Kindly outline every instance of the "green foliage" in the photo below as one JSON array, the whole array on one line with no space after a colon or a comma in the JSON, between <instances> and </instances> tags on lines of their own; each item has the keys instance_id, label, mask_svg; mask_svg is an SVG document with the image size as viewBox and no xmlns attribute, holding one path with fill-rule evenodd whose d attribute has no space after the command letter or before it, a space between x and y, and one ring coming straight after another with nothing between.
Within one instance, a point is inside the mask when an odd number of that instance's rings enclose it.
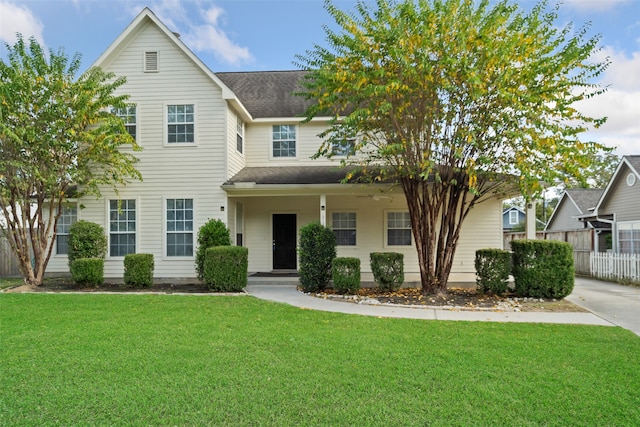
<instances>
[{"instance_id":1,"label":"green foliage","mask_svg":"<svg viewBox=\"0 0 640 427\"><path fill-rule=\"evenodd\" d=\"M211 290L219 292L240 292L246 287L248 278L248 250L246 247L234 246L216 246L207 249L205 253L204 268L204 281Z\"/></svg>"},{"instance_id":2,"label":"green foliage","mask_svg":"<svg viewBox=\"0 0 640 427\"><path fill-rule=\"evenodd\" d=\"M476 282L478 291L484 293L491 293L499 295L504 294L507 290L511 264L511 254L509 251L497 249L481 249L476 251L475 262L475 268L477 277Z\"/></svg>"},{"instance_id":3,"label":"green foliage","mask_svg":"<svg viewBox=\"0 0 640 427\"><path fill-rule=\"evenodd\" d=\"M104 260L101 258L80 258L74 260L70 265L70 269L71 275L75 283L82 286L100 286L104 281Z\"/></svg>"},{"instance_id":4,"label":"green foliage","mask_svg":"<svg viewBox=\"0 0 640 427\"><path fill-rule=\"evenodd\" d=\"M513 240L511 244L513 255L512 273L514 277L516 291L519 295L531 297L560 299L565 297L573 291L575 273L572 247L569 243L556 241L542 240Z\"/></svg>"},{"instance_id":5,"label":"green foliage","mask_svg":"<svg viewBox=\"0 0 640 427\"><path fill-rule=\"evenodd\" d=\"M318 222L313 222L303 226L300 230L299 250L300 267L299 265L300 285L305 292L314 292L326 289L331 278L331 265L333 260L336 256L336 238L332 230L327 227L323 226Z\"/></svg>"},{"instance_id":6,"label":"green foliage","mask_svg":"<svg viewBox=\"0 0 640 427\"><path fill-rule=\"evenodd\" d=\"M211 219L199 228L197 239L198 245L195 258L196 272L199 280L204 281L204 266L207 249L218 246L227 246L231 245L230 233L224 222L218 219Z\"/></svg>"},{"instance_id":7,"label":"green foliage","mask_svg":"<svg viewBox=\"0 0 640 427\"><path fill-rule=\"evenodd\" d=\"M69 265L77 259L84 258L105 258L107 247L107 239L103 227L95 223L83 220L80 220L71 226L69 231L68 254L68 259Z\"/></svg>"},{"instance_id":8,"label":"green foliage","mask_svg":"<svg viewBox=\"0 0 640 427\"><path fill-rule=\"evenodd\" d=\"M399 289L404 281L404 264L403 266L404 255L400 253L390 252L372 252L370 255L370 260L372 272L375 280L378 284L379 289L384 292L389 291L395 291Z\"/></svg>"},{"instance_id":9,"label":"green foliage","mask_svg":"<svg viewBox=\"0 0 640 427\"><path fill-rule=\"evenodd\" d=\"M5 45L6 53L0 61L0 139L2 143L0 147L0 211L10 226L7 234L27 284L40 285L55 243L56 224L67 198L75 188L75 198L87 194L100 195L100 189L106 186L117 187L142 177L135 167L137 160L132 153L119 149L128 146L137 151L141 149L127 132L121 119L110 113L110 107L124 107L127 95L115 95L126 80L93 66L76 78L81 65L79 53L69 59L62 49L46 52L33 37L27 42L20 36L13 46ZM25 212L28 218L20 218ZM33 255L32 267L30 251Z\"/></svg>"},{"instance_id":10,"label":"green foliage","mask_svg":"<svg viewBox=\"0 0 640 427\"><path fill-rule=\"evenodd\" d=\"M361 277L360 266L360 258L344 257L335 257L332 262L332 274L333 286L336 291L341 294L355 294L360 288L360 281Z\"/></svg>"},{"instance_id":11,"label":"green foliage","mask_svg":"<svg viewBox=\"0 0 640 427\"><path fill-rule=\"evenodd\" d=\"M501 191L505 173L519 176L514 182L524 194L537 197L542 189L540 182L574 179L583 183L585 170L593 160L594 153L611 151L601 144L580 140L587 129L600 126L606 119L587 116L576 104L606 91L594 82L610 63L594 60L599 37L587 38L587 28L558 27L556 9L548 10L546 1L527 8L509 0L406 0L394 1L358 2L353 12L342 11L329 1L325 8L336 24L325 26L326 46L316 45L296 60L307 72L304 95L312 104L305 113L308 122L317 116L332 117L329 129L322 133L323 143L315 156L333 157L332 147L351 135L356 135L356 155L346 160L368 180L398 181L409 205L416 248L422 248L418 258L424 290L441 290L446 286L464 218L482 196Z\"/></svg>"},{"instance_id":12,"label":"green foliage","mask_svg":"<svg viewBox=\"0 0 640 427\"><path fill-rule=\"evenodd\" d=\"M124 283L129 286L134 287L150 287L153 283L154 259L153 254L137 253L139 254L127 254L124 258Z\"/></svg>"}]
</instances>

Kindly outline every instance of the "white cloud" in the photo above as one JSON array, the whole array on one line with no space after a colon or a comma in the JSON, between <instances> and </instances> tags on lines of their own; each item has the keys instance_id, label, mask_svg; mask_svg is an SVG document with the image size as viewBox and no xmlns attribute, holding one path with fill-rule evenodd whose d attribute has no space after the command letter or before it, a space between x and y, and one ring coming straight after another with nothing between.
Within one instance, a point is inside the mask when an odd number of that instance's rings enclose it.
<instances>
[{"instance_id":1,"label":"white cloud","mask_svg":"<svg viewBox=\"0 0 640 427\"><path fill-rule=\"evenodd\" d=\"M615 8L618 4L625 3L636 0L564 0L563 3L572 8L583 11L602 11L609 10Z\"/></svg>"},{"instance_id":2,"label":"white cloud","mask_svg":"<svg viewBox=\"0 0 640 427\"><path fill-rule=\"evenodd\" d=\"M32 36L42 45L44 45L43 28L42 22L36 17L33 14L29 8L25 6L21 6L5 1L0 1L0 40L12 45L17 41L16 33L21 33L26 40Z\"/></svg>"}]
</instances>

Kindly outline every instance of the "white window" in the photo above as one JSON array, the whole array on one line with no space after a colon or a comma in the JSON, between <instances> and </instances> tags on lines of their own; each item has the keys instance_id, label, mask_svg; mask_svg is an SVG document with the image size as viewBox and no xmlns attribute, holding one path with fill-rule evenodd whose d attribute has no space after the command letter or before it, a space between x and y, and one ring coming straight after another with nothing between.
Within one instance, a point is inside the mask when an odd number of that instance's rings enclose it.
<instances>
[{"instance_id":1,"label":"white window","mask_svg":"<svg viewBox=\"0 0 640 427\"><path fill-rule=\"evenodd\" d=\"M272 153L273 157L296 157L296 125L273 125L273 149Z\"/></svg>"},{"instance_id":2,"label":"white window","mask_svg":"<svg viewBox=\"0 0 640 427\"><path fill-rule=\"evenodd\" d=\"M621 253L640 254L640 222L622 222L618 224L618 236L619 252Z\"/></svg>"},{"instance_id":3,"label":"white window","mask_svg":"<svg viewBox=\"0 0 640 427\"><path fill-rule=\"evenodd\" d=\"M136 140L136 129L137 125L136 114L136 104L130 104L126 107L122 108L112 108L112 113L123 120L126 129L129 134Z\"/></svg>"},{"instance_id":4,"label":"white window","mask_svg":"<svg viewBox=\"0 0 640 427\"><path fill-rule=\"evenodd\" d=\"M332 143L332 154L335 156L342 156L347 157L355 154L355 138L350 138L341 141Z\"/></svg>"},{"instance_id":5,"label":"white window","mask_svg":"<svg viewBox=\"0 0 640 427\"><path fill-rule=\"evenodd\" d=\"M158 51L148 51L144 53L144 72L158 72L159 68Z\"/></svg>"},{"instance_id":6,"label":"white window","mask_svg":"<svg viewBox=\"0 0 640 427\"><path fill-rule=\"evenodd\" d=\"M387 246L411 246L411 224L409 214L410 213L406 212L387 212L386 230L387 232Z\"/></svg>"},{"instance_id":7,"label":"white window","mask_svg":"<svg viewBox=\"0 0 640 427\"><path fill-rule=\"evenodd\" d=\"M112 257L125 255L136 252L136 202L133 198L123 200L110 200L109 203L109 253Z\"/></svg>"},{"instance_id":8,"label":"white window","mask_svg":"<svg viewBox=\"0 0 640 427\"><path fill-rule=\"evenodd\" d=\"M166 229L167 233L166 240L166 256L193 256L193 199L166 199Z\"/></svg>"},{"instance_id":9,"label":"white window","mask_svg":"<svg viewBox=\"0 0 640 427\"><path fill-rule=\"evenodd\" d=\"M195 109L194 104L180 104L176 105L167 105L167 141L169 144L194 143L195 139L194 125L195 121Z\"/></svg>"},{"instance_id":10,"label":"white window","mask_svg":"<svg viewBox=\"0 0 640 427\"><path fill-rule=\"evenodd\" d=\"M514 225L519 224L519 212L515 210L511 210L510 212L509 210L509 223L510 225Z\"/></svg>"},{"instance_id":11,"label":"white window","mask_svg":"<svg viewBox=\"0 0 640 427\"><path fill-rule=\"evenodd\" d=\"M236 148L239 153L243 153L243 149L244 127L244 123L241 118L237 115L237 144Z\"/></svg>"},{"instance_id":12,"label":"white window","mask_svg":"<svg viewBox=\"0 0 640 427\"><path fill-rule=\"evenodd\" d=\"M69 231L71 227L77 220L77 207L74 205L69 205L62 208L62 212L58 220L56 231L56 254L60 255L64 255L68 254Z\"/></svg>"},{"instance_id":13,"label":"white window","mask_svg":"<svg viewBox=\"0 0 640 427\"><path fill-rule=\"evenodd\" d=\"M333 232L336 237L337 245L342 246L356 246L356 212L336 212L332 214L332 224Z\"/></svg>"}]
</instances>

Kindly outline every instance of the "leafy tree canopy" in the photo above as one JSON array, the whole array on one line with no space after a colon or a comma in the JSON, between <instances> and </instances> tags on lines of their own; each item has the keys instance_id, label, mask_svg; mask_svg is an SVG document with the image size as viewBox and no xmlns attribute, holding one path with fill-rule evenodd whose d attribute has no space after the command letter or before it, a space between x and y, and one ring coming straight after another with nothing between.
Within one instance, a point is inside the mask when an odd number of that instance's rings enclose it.
<instances>
[{"instance_id":1,"label":"leafy tree canopy","mask_svg":"<svg viewBox=\"0 0 640 427\"><path fill-rule=\"evenodd\" d=\"M0 61L0 207L7 223L6 233L19 261L26 281L34 285L40 284L51 253L61 207L73 189L77 188L76 197L87 193L99 196L102 186L116 187L142 177L135 167L137 160L131 152L119 150L128 145L135 151L140 149L131 136L127 133L123 121L110 112L112 107L125 107L127 96L114 94L126 81L94 66L75 79L80 66L80 54L75 54L70 60L62 50L45 52L33 37L27 42L19 35L15 46L5 45L8 59ZM33 252L33 265L30 261L29 247Z\"/></svg>"}]
</instances>

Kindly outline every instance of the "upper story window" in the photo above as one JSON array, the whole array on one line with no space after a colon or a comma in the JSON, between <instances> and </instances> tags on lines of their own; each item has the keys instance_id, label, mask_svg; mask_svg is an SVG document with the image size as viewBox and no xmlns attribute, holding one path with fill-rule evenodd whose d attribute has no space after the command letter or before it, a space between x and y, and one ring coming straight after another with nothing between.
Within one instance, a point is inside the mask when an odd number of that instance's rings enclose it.
<instances>
[{"instance_id":1,"label":"upper story window","mask_svg":"<svg viewBox=\"0 0 640 427\"><path fill-rule=\"evenodd\" d=\"M193 256L193 199L166 199L166 256Z\"/></svg>"},{"instance_id":2,"label":"upper story window","mask_svg":"<svg viewBox=\"0 0 640 427\"><path fill-rule=\"evenodd\" d=\"M56 254L60 255L64 255L68 254L69 231L71 227L77 220L77 207L74 205L69 205L62 208L62 212L58 220L56 231Z\"/></svg>"},{"instance_id":3,"label":"upper story window","mask_svg":"<svg viewBox=\"0 0 640 427\"><path fill-rule=\"evenodd\" d=\"M124 256L128 254L136 252L136 203L135 199L128 199L124 200L109 200L109 252L110 256Z\"/></svg>"},{"instance_id":4,"label":"upper story window","mask_svg":"<svg viewBox=\"0 0 640 427\"><path fill-rule=\"evenodd\" d=\"M243 149L244 129L244 123L241 118L237 115L237 144L236 148L239 153L243 153Z\"/></svg>"},{"instance_id":5,"label":"upper story window","mask_svg":"<svg viewBox=\"0 0 640 427\"><path fill-rule=\"evenodd\" d=\"M112 113L123 120L126 129L129 134L136 140L136 129L137 125L136 114L136 104L130 104L123 108L112 108Z\"/></svg>"},{"instance_id":6,"label":"upper story window","mask_svg":"<svg viewBox=\"0 0 640 427\"><path fill-rule=\"evenodd\" d=\"M146 51L144 54L144 72L159 72L159 56L157 51Z\"/></svg>"},{"instance_id":7,"label":"upper story window","mask_svg":"<svg viewBox=\"0 0 640 427\"><path fill-rule=\"evenodd\" d=\"M195 141L194 125L195 121L195 109L194 104L180 104L176 105L167 105L167 141L169 144L184 143L194 143Z\"/></svg>"},{"instance_id":8,"label":"upper story window","mask_svg":"<svg viewBox=\"0 0 640 427\"><path fill-rule=\"evenodd\" d=\"M356 212L336 212L332 214L332 226L333 232L336 237L337 245L342 246L356 246Z\"/></svg>"},{"instance_id":9,"label":"upper story window","mask_svg":"<svg viewBox=\"0 0 640 427\"><path fill-rule=\"evenodd\" d=\"M387 246L407 246L411 245L411 226L409 213L405 211L403 212L387 212L387 221L386 225L387 231Z\"/></svg>"},{"instance_id":10,"label":"upper story window","mask_svg":"<svg viewBox=\"0 0 640 427\"><path fill-rule=\"evenodd\" d=\"M273 157L296 157L296 125L273 125L273 148L272 153Z\"/></svg>"},{"instance_id":11,"label":"upper story window","mask_svg":"<svg viewBox=\"0 0 640 427\"><path fill-rule=\"evenodd\" d=\"M519 223L519 212L515 210L511 210L509 213L509 224L511 225L515 225Z\"/></svg>"},{"instance_id":12,"label":"upper story window","mask_svg":"<svg viewBox=\"0 0 640 427\"><path fill-rule=\"evenodd\" d=\"M351 156L355 154L355 138L349 138L338 142L332 143L332 154L335 156L345 156L343 157Z\"/></svg>"}]
</instances>

